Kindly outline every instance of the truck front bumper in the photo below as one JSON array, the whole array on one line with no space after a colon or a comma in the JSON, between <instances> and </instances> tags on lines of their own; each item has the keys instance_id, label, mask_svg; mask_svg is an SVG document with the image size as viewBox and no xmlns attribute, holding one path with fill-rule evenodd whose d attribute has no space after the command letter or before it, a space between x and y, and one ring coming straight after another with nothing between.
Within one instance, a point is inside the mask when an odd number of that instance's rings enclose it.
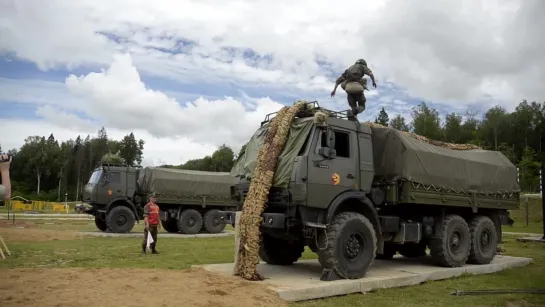
<instances>
[{"instance_id":1,"label":"truck front bumper","mask_svg":"<svg viewBox=\"0 0 545 307\"><path fill-rule=\"evenodd\" d=\"M268 228L281 229L285 228L286 222L286 215L281 213L264 213L260 216L262 217L261 227ZM222 223L231 225L234 227L235 225L236 211L220 211L221 219Z\"/></svg>"}]
</instances>

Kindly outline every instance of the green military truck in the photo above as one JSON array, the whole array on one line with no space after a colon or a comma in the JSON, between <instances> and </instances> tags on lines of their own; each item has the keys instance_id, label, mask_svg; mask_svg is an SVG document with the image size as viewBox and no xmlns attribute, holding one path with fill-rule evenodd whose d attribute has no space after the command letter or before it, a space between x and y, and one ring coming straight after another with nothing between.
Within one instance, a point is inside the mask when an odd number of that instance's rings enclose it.
<instances>
[{"instance_id":1,"label":"green military truck","mask_svg":"<svg viewBox=\"0 0 545 307\"><path fill-rule=\"evenodd\" d=\"M225 224L221 222L220 210L235 208L237 204L230 198L230 187L234 184L234 179L228 172L209 172L164 168L144 167L146 168L131 167L119 164L100 163L95 169L84 189L83 201L92 207L85 212L95 216L95 223L98 229L115 233L126 233L132 230L136 221L143 219L143 208L149 199L147 195L151 191L156 192L156 201L160 209L160 218L162 226L166 231L173 233L194 234L204 231L210 233L219 233L224 230Z\"/></svg>"},{"instance_id":2,"label":"green military truck","mask_svg":"<svg viewBox=\"0 0 545 307\"><path fill-rule=\"evenodd\" d=\"M322 269L322 280L356 279L364 276L375 258L388 259L398 253L405 257L418 257L427 255L427 249L437 265L449 267L461 266L466 263L487 264L495 257L502 234L501 226L510 222L508 210L519 208L519 189L516 167L500 152L477 149L467 150L454 150L433 145L392 128L363 124L350 119L348 112L337 112L321 109L316 101L313 109L330 115L321 122L318 116L299 114L293 121L285 147L279 158L274 180L262 218L260 258L267 263L277 265L290 265L300 258L305 246L317 253ZM241 209L249 188L259 149L263 142L273 114L268 115L247 144L246 151L241 155L230 172L240 180L232 189L232 196ZM235 211L221 211L223 223L233 224Z\"/></svg>"}]
</instances>

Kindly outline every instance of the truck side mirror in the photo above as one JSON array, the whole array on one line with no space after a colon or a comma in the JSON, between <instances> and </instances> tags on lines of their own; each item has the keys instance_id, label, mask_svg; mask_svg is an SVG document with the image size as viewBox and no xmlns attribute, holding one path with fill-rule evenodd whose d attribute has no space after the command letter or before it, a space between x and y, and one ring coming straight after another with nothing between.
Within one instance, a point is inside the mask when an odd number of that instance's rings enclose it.
<instances>
[{"instance_id":1,"label":"truck side mirror","mask_svg":"<svg viewBox=\"0 0 545 307\"><path fill-rule=\"evenodd\" d=\"M335 135L333 130L329 127L327 127L325 133L321 136L326 138L325 141L325 145L327 146L322 146L319 150L319 154L324 157L328 159L333 159L336 157L335 142Z\"/></svg>"},{"instance_id":2,"label":"truck side mirror","mask_svg":"<svg viewBox=\"0 0 545 307\"><path fill-rule=\"evenodd\" d=\"M331 149L334 149L335 147L335 134L332 128L331 127L327 127L326 130L326 146Z\"/></svg>"}]
</instances>

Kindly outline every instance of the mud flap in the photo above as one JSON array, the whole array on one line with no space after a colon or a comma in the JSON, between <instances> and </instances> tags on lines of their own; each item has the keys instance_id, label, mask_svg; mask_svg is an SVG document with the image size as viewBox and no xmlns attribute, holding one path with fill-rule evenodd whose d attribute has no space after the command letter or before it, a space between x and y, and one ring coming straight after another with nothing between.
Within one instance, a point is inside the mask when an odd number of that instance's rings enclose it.
<instances>
[{"instance_id":1,"label":"mud flap","mask_svg":"<svg viewBox=\"0 0 545 307\"><path fill-rule=\"evenodd\" d=\"M322 281L331 281L342 280L345 278L343 278L336 273L334 269L323 269L322 272L320 279Z\"/></svg>"}]
</instances>

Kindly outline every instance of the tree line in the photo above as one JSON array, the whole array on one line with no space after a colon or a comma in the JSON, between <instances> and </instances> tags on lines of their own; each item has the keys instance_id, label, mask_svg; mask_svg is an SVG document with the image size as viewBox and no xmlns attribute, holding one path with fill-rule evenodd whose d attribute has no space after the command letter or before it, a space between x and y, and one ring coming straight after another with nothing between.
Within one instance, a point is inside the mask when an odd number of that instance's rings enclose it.
<instances>
[{"instance_id":1,"label":"tree line","mask_svg":"<svg viewBox=\"0 0 545 307\"><path fill-rule=\"evenodd\" d=\"M502 106L495 106L481 115L473 110L467 110L465 114L449 113L442 122L438 112L423 102L412 109L410 122L399 114L390 119L386 108L382 108L375 119L376 123L421 135L431 139L460 144L471 143L486 149L500 151L521 169L520 184L524 192L539 192L539 168L541 163L545 163L545 154L543 150L545 139L545 103L528 102L523 100L513 112L507 112ZM87 135L83 140L81 136L59 143L52 134L47 137L35 135L27 137L22 148L8 150L14 157L12 168L12 195L34 200L63 201L66 192L68 200L80 200L82 190L94 168L104 157L113 154L122 159L124 163L133 166L141 166L145 141L136 139L132 132L119 140L110 139L103 126L94 137ZM161 165L163 167L218 172L229 172L238 156L243 151L244 146L236 153L229 147L224 144L211 154L199 159L192 159L180 165Z\"/></svg>"},{"instance_id":2,"label":"tree line","mask_svg":"<svg viewBox=\"0 0 545 307\"><path fill-rule=\"evenodd\" d=\"M88 135L83 139L79 134L75 139L59 142L52 133L48 137L36 135L27 137L24 144L18 149L12 149L7 152L13 156L10 175L12 183L12 196L18 196L31 200L64 201L65 197L69 200L80 200L82 191L97 163L110 154L114 154L122 158L123 162L134 167L142 162L144 143L143 139L137 140L132 132L119 140L109 139L106 130L103 126L94 138ZM3 150L0 143L0 152Z\"/></svg>"}]
</instances>

